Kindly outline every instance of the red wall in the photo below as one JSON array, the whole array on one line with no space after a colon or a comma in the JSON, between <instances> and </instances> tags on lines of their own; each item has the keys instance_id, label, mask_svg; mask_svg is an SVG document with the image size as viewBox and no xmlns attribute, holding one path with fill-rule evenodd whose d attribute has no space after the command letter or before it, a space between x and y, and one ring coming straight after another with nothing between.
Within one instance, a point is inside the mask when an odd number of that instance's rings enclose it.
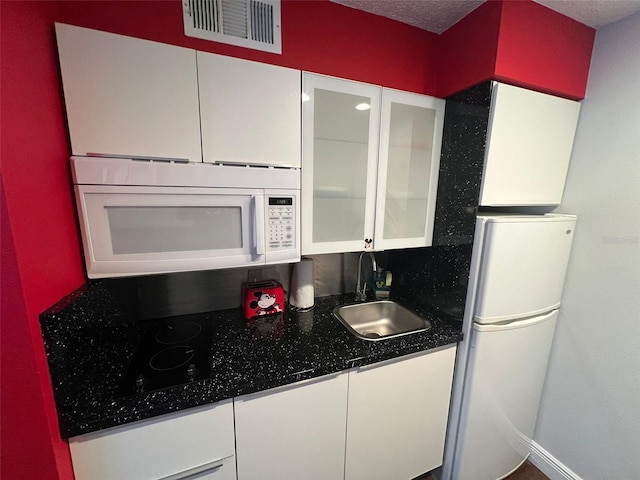
<instances>
[{"instance_id":1,"label":"red wall","mask_svg":"<svg viewBox=\"0 0 640 480\"><path fill-rule=\"evenodd\" d=\"M0 1L1 77L1 149L3 197L2 216L2 478L71 479L72 471L66 443L60 439L49 377L38 322L38 314L85 281L68 168L68 144L56 57L53 23L57 21L322 73L425 94L444 96L498 75L509 82L574 95L584 91L591 45L587 30L574 22L567 23L555 14L526 2L489 1L440 37L399 23L322 0L283 0L283 55L275 55L185 37L182 30L181 0L149 1Z\"/></svg>"},{"instance_id":2,"label":"red wall","mask_svg":"<svg viewBox=\"0 0 640 480\"><path fill-rule=\"evenodd\" d=\"M437 68L437 35L382 17L369 14L324 0L284 0L282 4L282 55L263 52L187 37L183 33L181 1L150 1L103 2L59 1L57 21L193 48L200 50L269 63L427 94L434 94ZM153 20L148 20L151 11Z\"/></svg>"},{"instance_id":3,"label":"red wall","mask_svg":"<svg viewBox=\"0 0 640 480\"><path fill-rule=\"evenodd\" d=\"M441 67L437 80L437 96L445 97L464 89L492 78L495 70L496 57L501 15L501 2L490 1L483 4L441 35L439 49L439 63Z\"/></svg>"},{"instance_id":4,"label":"red wall","mask_svg":"<svg viewBox=\"0 0 640 480\"><path fill-rule=\"evenodd\" d=\"M441 35L441 41L439 45L440 67L437 80L437 96L445 97L486 80L493 79L543 92L580 100L585 96L592 49L595 36L595 30L530 0L489 0Z\"/></svg>"},{"instance_id":5,"label":"red wall","mask_svg":"<svg viewBox=\"0 0 640 480\"><path fill-rule=\"evenodd\" d=\"M30 327L22 289L11 228L9 222L4 189L0 185L1 205L0 219L1 273L2 300L0 314L0 336L2 343L0 354L0 376L3 385L0 391L1 421L0 477L7 480L20 479L43 479L56 478L56 457L53 453L51 435L48 425L47 410L33 351L34 335ZM68 459L65 463L66 449L61 448L62 464L68 464Z\"/></svg>"},{"instance_id":6,"label":"red wall","mask_svg":"<svg viewBox=\"0 0 640 480\"><path fill-rule=\"evenodd\" d=\"M37 315L85 281L68 168L69 152L56 56L53 23L57 21L272 63L423 93L435 93L436 51L437 35L326 1L285 1L282 8L284 49L282 56L186 38L182 31L181 0L165 1L114 1L0 2L2 113L2 178L6 200L3 205L2 378L2 478L68 479L73 477L67 445L60 437Z\"/></svg>"},{"instance_id":7,"label":"red wall","mask_svg":"<svg viewBox=\"0 0 640 480\"><path fill-rule=\"evenodd\" d=\"M4 253L2 272L2 466L2 479L33 479L73 478L67 446L60 440L37 314L83 283L84 279L75 223L67 164L68 151L64 118L51 25L55 3L1 2L1 106L2 118L1 141L2 176L5 198L2 239L9 247Z\"/></svg>"},{"instance_id":8,"label":"red wall","mask_svg":"<svg viewBox=\"0 0 640 480\"><path fill-rule=\"evenodd\" d=\"M537 3L530 1L522 2L504 1L502 5L502 15L494 79L500 80L533 89L574 99L583 99L585 95L592 50L595 37L595 30Z\"/></svg>"}]
</instances>

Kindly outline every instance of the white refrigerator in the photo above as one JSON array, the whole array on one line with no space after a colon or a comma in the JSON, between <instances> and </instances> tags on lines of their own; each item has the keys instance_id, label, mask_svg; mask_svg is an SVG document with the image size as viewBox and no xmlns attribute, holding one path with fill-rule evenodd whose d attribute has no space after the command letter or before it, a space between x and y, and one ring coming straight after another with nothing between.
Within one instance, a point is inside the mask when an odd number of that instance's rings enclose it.
<instances>
[{"instance_id":1,"label":"white refrigerator","mask_svg":"<svg viewBox=\"0 0 640 480\"><path fill-rule=\"evenodd\" d=\"M478 217L464 324L465 339L459 348L444 466L441 476L445 479L466 480L496 480L506 477L520 466L529 455L568 262L576 220L574 215L482 215Z\"/></svg>"}]
</instances>

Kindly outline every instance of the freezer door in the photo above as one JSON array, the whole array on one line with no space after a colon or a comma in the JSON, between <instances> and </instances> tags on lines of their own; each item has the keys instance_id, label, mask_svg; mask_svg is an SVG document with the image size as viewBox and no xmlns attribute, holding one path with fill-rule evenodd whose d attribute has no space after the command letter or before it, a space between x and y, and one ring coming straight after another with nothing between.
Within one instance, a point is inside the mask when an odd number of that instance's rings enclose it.
<instances>
[{"instance_id":1,"label":"freezer door","mask_svg":"<svg viewBox=\"0 0 640 480\"><path fill-rule=\"evenodd\" d=\"M557 315L557 310L545 315L502 325L474 325L464 388L464 398L461 411L452 478L460 480L496 480L504 477L517 468L528 456L538 412Z\"/></svg>"},{"instance_id":2,"label":"freezer door","mask_svg":"<svg viewBox=\"0 0 640 480\"><path fill-rule=\"evenodd\" d=\"M574 216L553 216L532 216L494 217L486 221L474 320L478 323L491 323L533 316L547 312L559 306L571 247L576 220Z\"/></svg>"}]
</instances>

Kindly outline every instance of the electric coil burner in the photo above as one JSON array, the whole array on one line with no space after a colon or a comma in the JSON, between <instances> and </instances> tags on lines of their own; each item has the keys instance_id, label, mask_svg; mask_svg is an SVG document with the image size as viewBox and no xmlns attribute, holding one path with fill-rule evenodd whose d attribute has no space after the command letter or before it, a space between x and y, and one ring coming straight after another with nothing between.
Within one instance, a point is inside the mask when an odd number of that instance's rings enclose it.
<instances>
[{"instance_id":1,"label":"electric coil burner","mask_svg":"<svg viewBox=\"0 0 640 480\"><path fill-rule=\"evenodd\" d=\"M142 333L142 339L116 393L118 398L185 384L210 377L211 371L212 354L211 331L211 320L203 315L189 315L148 321L139 323Z\"/></svg>"}]
</instances>

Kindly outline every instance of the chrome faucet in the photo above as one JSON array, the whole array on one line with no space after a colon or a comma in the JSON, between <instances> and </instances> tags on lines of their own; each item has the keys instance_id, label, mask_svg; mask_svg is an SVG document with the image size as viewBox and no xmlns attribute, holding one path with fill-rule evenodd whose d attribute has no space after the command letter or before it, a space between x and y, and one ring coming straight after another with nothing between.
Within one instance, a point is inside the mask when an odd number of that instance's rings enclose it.
<instances>
[{"instance_id":1,"label":"chrome faucet","mask_svg":"<svg viewBox=\"0 0 640 480\"><path fill-rule=\"evenodd\" d=\"M377 270L377 266L374 254L369 251L364 251L359 254L356 287L356 301L366 301L367 298L366 293L366 275L363 283L361 275L362 269L362 260L364 255L366 254L370 257L372 265L372 271L375 276Z\"/></svg>"}]
</instances>

